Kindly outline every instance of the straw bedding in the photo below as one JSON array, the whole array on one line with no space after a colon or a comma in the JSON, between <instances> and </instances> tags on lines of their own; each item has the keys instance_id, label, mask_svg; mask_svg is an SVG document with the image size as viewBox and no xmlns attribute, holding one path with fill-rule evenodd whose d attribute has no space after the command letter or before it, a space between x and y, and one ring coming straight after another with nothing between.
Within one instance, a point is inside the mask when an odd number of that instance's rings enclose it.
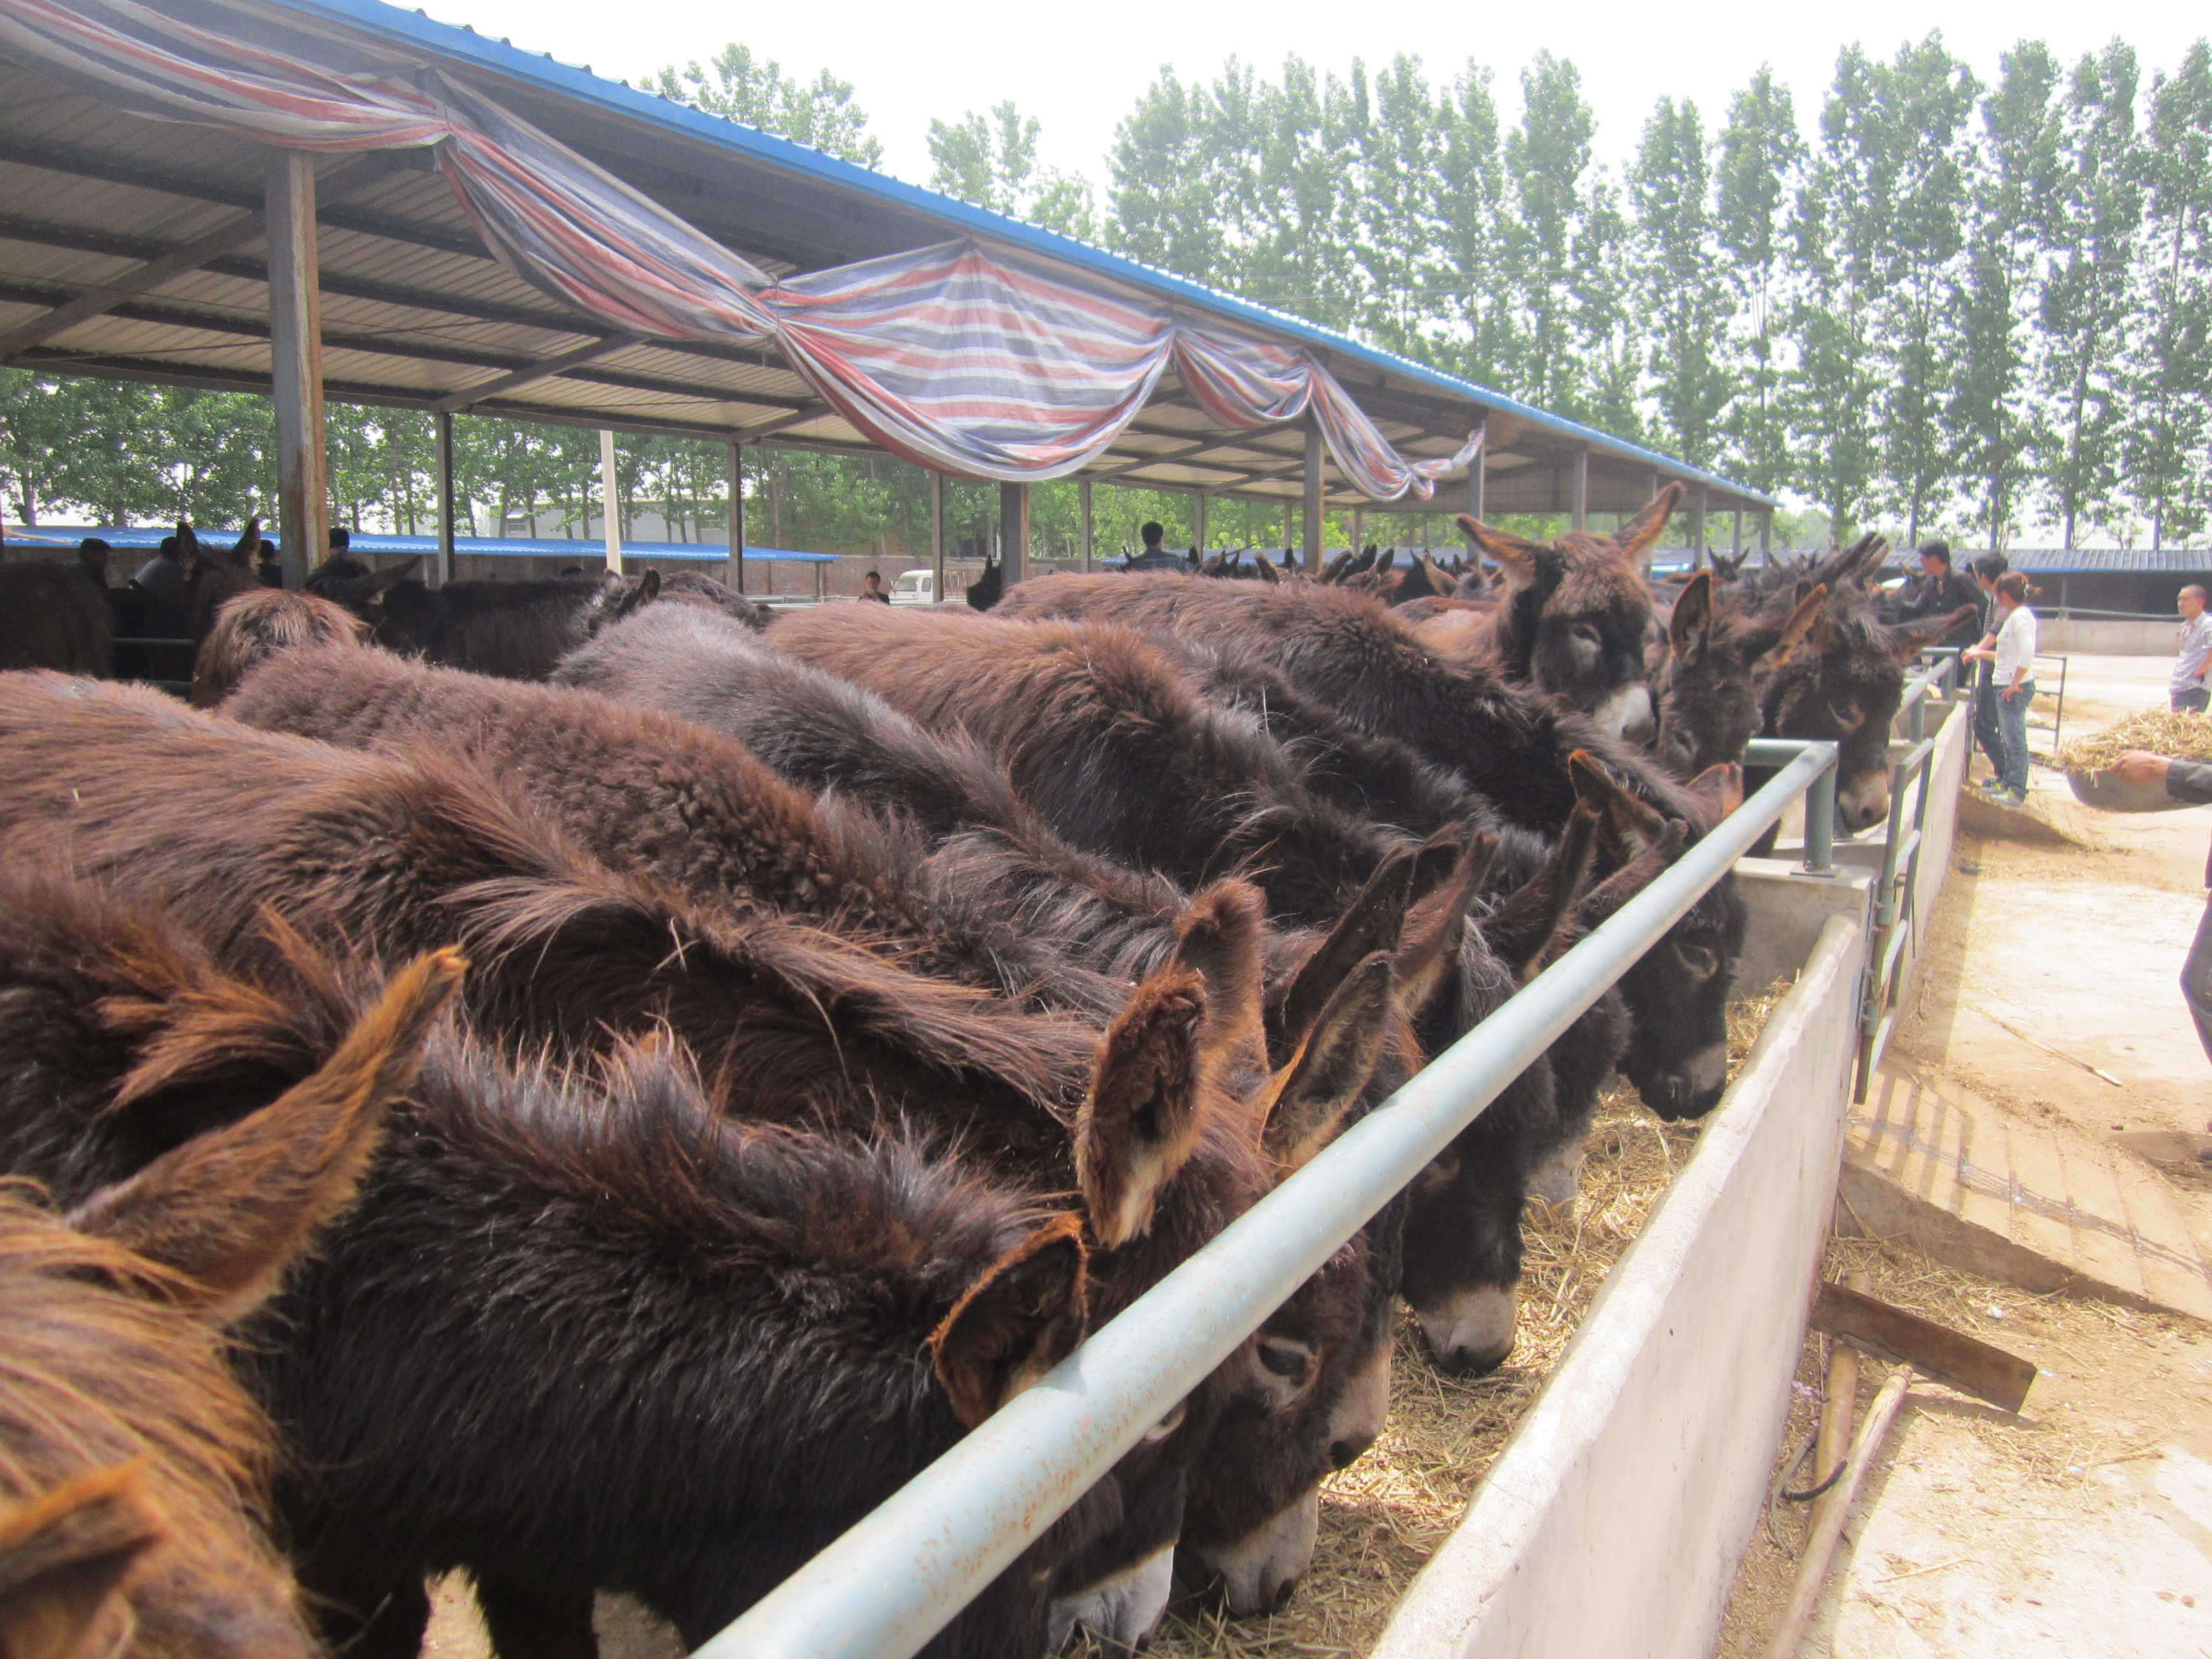
<instances>
[{"instance_id":1,"label":"straw bedding","mask_svg":"<svg viewBox=\"0 0 2212 1659\"><path fill-rule=\"evenodd\" d=\"M1366 1653L1413 1577L1449 1534L1475 1488L1565 1350L1597 1288L1638 1233L1673 1176L1696 1146L1696 1126L1662 1124L1620 1081L1601 1100L1577 1199L1557 1211L1532 1206L1516 1346L1509 1364L1488 1377L1465 1381L1441 1375L1423 1357L1418 1328L1401 1318L1389 1420L1383 1437L1361 1461L1325 1483L1321 1536L1313 1565L1287 1608L1273 1616L1229 1621L1194 1603L1171 1609L1152 1644L1153 1655L1255 1659ZM1737 1001L1729 1017L1732 1076L1788 986L1779 982L1759 996Z\"/></svg>"},{"instance_id":2,"label":"straw bedding","mask_svg":"<svg viewBox=\"0 0 2212 1659\"><path fill-rule=\"evenodd\" d=\"M2057 756L2059 765L2070 773L2091 772L2108 768L2124 752L2138 749L2172 758L2196 761L2212 761L2212 714L2154 709L2135 714L2110 728L2063 745Z\"/></svg>"}]
</instances>

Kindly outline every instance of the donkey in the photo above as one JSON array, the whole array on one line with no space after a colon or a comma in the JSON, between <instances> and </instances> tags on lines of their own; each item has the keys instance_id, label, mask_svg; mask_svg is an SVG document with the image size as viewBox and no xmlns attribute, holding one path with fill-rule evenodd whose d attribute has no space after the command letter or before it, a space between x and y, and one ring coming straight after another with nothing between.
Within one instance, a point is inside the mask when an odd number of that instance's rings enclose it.
<instances>
[{"instance_id":1,"label":"donkey","mask_svg":"<svg viewBox=\"0 0 2212 1659\"><path fill-rule=\"evenodd\" d=\"M1638 569L1640 556L1659 538L1681 495L1682 485L1671 483L1612 538L1577 531L1547 544L1530 541L1462 514L1456 521L1471 541L1501 566L1507 590L1483 641L1510 678L1543 690L1593 720L1609 736L1638 741L1650 737L1653 716L1644 665L1644 643L1652 622L1651 603Z\"/></svg>"},{"instance_id":2,"label":"donkey","mask_svg":"<svg viewBox=\"0 0 2212 1659\"><path fill-rule=\"evenodd\" d=\"M633 580L608 572L598 579L451 581L432 589L414 575L417 559L374 574L351 556L337 556L308 576L307 590L341 604L371 623L376 642L397 652L504 678L544 679L563 653L656 598L662 579L651 570Z\"/></svg>"},{"instance_id":3,"label":"donkey","mask_svg":"<svg viewBox=\"0 0 2212 1659\"><path fill-rule=\"evenodd\" d=\"M1372 599L1310 583L1260 592L1138 577L1054 577L1021 585L1007 600L1010 615L1107 618L1216 651L1264 656L1271 667L1347 723L1370 734L1401 739L1432 764L1455 772L1489 803L1501 823L1557 837L1581 799L1572 754L1591 756L1603 775L1669 820L1682 820L1697 834L1717 818L1717 805L1537 693L1510 684L1474 658L1443 659ZM1727 997L1747 919L1733 877L1724 878L1622 979L1620 988L1637 1019L1624 1066L1648 1104L1666 1115L1700 1115L1716 1104L1725 1079Z\"/></svg>"},{"instance_id":4,"label":"donkey","mask_svg":"<svg viewBox=\"0 0 2212 1659\"><path fill-rule=\"evenodd\" d=\"M878 695L933 731L963 730L998 753L1016 787L1069 842L1192 885L1249 870L1279 921L1327 927L1382 861L1407 841L1328 805L1303 789L1295 765L1250 721L1207 705L1146 640L1124 629L1061 623L1020 623L842 606L781 617L768 636L775 647ZM1182 582L1212 593L1225 585Z\"/></svg>"},{"instance_id":5,"label":"donkey","mask_svg":"<svg viewBox=\"0 0 2212 1659\"><path fill-rule=\"evenodd\" d=\"M1882 623L1863 583L1889 551L1886 539L1872 534L1800 577L1784 570L1759 570L1740 580L1735 589L1747 603L1794 604L1808 599L1814 587L1828 590L1802 647L1773 669L1759 687L1761 735L1838 743L1837 811L1844 828L1856 833L1884 821L1890 809L1888 747L1893 723L1902 703L1905 665L1975 614L1972 607L1904 623Z\"/></svg>"},{"instance_id":6,"label":"donkey","mask_svg":"<svg viewBox=\"0 0 2212 1659\"><path fill-rule=\"evenodd\" d=\"M0 830L24 857L56 859L110 886L120 899L166 904L229 962L271 963L264 912L272 909L328 948L363 951L386 963L458 941L478 961L465 996L471 1018L502 1040L573 1054L665 1023L695 1047L720 1086L809 1097L937 1088L951 1079L994 1099L1052 1110L1079 1095L1090 1073L1096 1027L1012 1010L978 992L908 973L846 939L776 914L739 914L689 902L664 885L609 872L481 774L431 756L385 760L198 715L153 691L24 674L0 678Z\"/></svg>"},{"instance_id":7,"label":"donkey","mask_svg":"<svg viewBox=\"0 0 2212 1659\"><path fill-rule=\"evenodd\" d=\"M213 708L228 695L250 666L284 650L307 644L356 642L367 638L368 624L336 604L310 593L259 588L226 599L216 610L211 625L201 639L195 657L188 701L196 708Z\"/></svg>"},{"instance_id":8,"label":"donkey","mask_svg":"<svg viewBox=\"0 0 2212 1659\"><path fill-rule=\"evenodd\" d=\"M849 1150L803 1133L722 1122L675 1044L619 1048L597 1080L506 1063L481 1048L441 1038L406 1110L404 1149L369 1166L360 1208L247 1343L255 1387L304 1459L277 1486L285 1531L332 1637L357 1652L412 1655L422 1637L424 1568L473 1567L506 1659L562 1650L588 1633L592 1586L630 1589L702 1637L947 1444L1079 1340L1088 1287L1077 1222L894 1139ZM155 918L124 919L67 884L29 895L49 931L73 918L113 1004L125 1005L138 1059L117 1103L82 1114L70 1100L33 1102L42 1132L17 1140L10 1164L74 1192L94 1166L128 1164L177 1127L173 1073L297 1066L328 1033L344 993L312 957L280 988L231 980ZM363 1064L389 1054L374 1099L408 1085L424 1031L459 964L435 957L405 973L324 1067L245 1125L312 1144L294 1098L343 1079L352 1096L369 1100ZM672 1488L639 1476L656 1455L744 1470L753 1484L683 1482L718 1513L673 1517L688 1553L651 1540ZM1041 1641L1044 1583L1023 1571L978 1606L976 1620ZM633 1345L640 1370L624 1391L605 1387L605 1343ZM575 1426L546 1419L545 1396L599 1415L580 1461ZM188 979L160 1004L118 992L131 969L146 980ZM52 1029L37 1050L80 1072L89 1066ZM825 1487L801 1477L842 1451L854 1466ZM1074 1526L1084 1539L1112 1517L1102 1494ZM599 1341L551 1340L599 1320ZM52 988L74 969L46 952ZM882 1358L823 1367L827 1352ZM724 1403L702 1424L699 1399Z\"/></svg>"},{"instance_id":9,"label":"donkey","mask_svg":"<svg viewBox=\"0 0 2212 1659\"><path fill-rule=\"evenodd\" d=\"M1663 642L1652 652L1651 677L1658 701L1656 758L1678 778L1692 780L1715 765L1739 763L1760 723L1759 683L1785 665L1814 626L1824 608L1827 589L1818 586L1797 600L1748 608L1709 570L1699 570L1671 602Z\"/></svg>"},{"instance_id":10,"label":"donkey","mask_svg":"<svg viewBox=\"0 0 2212 1659\"><path fill-rule=\"evenodd\" d=\"M113 667L113 618L104 595L81 573L60 563L0 563L0 670L42 668L103 678L112 676Z\"/></svg>"},{"instance_id":11,"label":"donkey","mask_svg":"<svg viewBox=\"0 0 2212 1659\"><path fill-rule=\"evenodd\" d=\"M9 1654L234 1655L240 1659L316 1654L292 1577L263 1532L275 1433L226 1366L233 1332L270 1297L319 1232L350 1201L379 1137L386 1104L413 1080L425 1032L460 972L458 959L432 957L402 975L321 1068L252 1115L180 1144L110 1184L60 1183L70 1210L58 1214L18 1191L0 1195L0 1639Z\"/></svg>"}]
</instances>

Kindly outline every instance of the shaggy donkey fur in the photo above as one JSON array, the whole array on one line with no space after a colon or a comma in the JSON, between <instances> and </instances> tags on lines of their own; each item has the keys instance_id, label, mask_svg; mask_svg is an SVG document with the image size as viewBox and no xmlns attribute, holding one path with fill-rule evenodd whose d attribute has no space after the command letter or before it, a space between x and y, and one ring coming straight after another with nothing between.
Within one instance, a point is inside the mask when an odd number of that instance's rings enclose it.
<instances>
[{"instance_id":1,"label":"shaggy donkey fur","mask_svg":"<svg viewBox=\"0 0 2212 1659\"><path fill-rule=\"evenodd\" d=\"M82 1200L63 1218L18 1193L0 1194L0 1643L9 1653L120 1653L147 1659L190 1655L258 1659L313 1654L289 1575L263 1536L262 1516L274 1436L226 1369L227 1328L258 1309L325 1223L350 1200L380 1131L386 1104L413 1079L424 1034L459 974L458 960L432 957L405 972L320 1069L262 1110L169 1151L118 1183L64 1192Z\"/></svg>"},{"instance_id":2,"label":"shaggy donkey fur","mask_svg":"<svg viewBox=\"0 0 2212 1659\"><path fill-rule=\"evenodd\" d=\"M366 636L367 624L341 607L309 593L258 587L228 599L216 610L212 624L200 643L195 659L189 700L196 708L212 708L222 700L252 665L281 652L307 644L357 641Z\"/></svg>"}]
</instances>

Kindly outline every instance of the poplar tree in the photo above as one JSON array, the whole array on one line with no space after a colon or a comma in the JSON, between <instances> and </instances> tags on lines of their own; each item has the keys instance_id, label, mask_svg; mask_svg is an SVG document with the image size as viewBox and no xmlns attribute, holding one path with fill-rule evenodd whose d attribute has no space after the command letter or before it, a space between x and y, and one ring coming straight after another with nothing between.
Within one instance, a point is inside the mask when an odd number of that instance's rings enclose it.
<instances>
[{"instance_id":1,"label":"poplar tree","mask_svg":"<svg viewBox=\"0 0 2212 1659\"><path fill-rule=\"evenodd\" d=\"M2186 538L2202 532L2212 507L2212 52L2202 40L2192 46L2174 74L2154 78L2144 168L2148 187L2138 271L2138 308L2146 315L2133 386L2134 417L2127 440L2133 492L2151 521L2153 548L2162 547L2170 533Z\"/></svg>"},{"instance_id":2,"label":"poplar tree","mask_svg":"<svg viewBox=\"0 0 2212 1659\"><path fill-rule=\"evenodd\" d=\"M2046 271L2040 306L2041 345L2039 379L2051 407L2052 427L2042 457L2048 504L2061 523L2063 547L2072 549L2081 518L2104 518L2118 506L2128 409L2126 377L2137 241L2143 216L2142 158L2135 118L2137 74L2132 50L2115 40L2099 55L2081 58L2069 80L2063 102L2059 184L2045 247Z\"/></svg>"},{"instance_id":3,"label":"poplar tree","mask_svg":"<svg viewBox=\"0 0 2212 1659\"><path fill-rule=\"evenodd\" d=\"M2019 519L2035 454L2046 441L2041 409L2034 398L2031 372L2039 259L2051 226L2059 174L2058 65L2042 43L2024 43L2002 56L1997 82L1981 102L1982 129L1972 164L1972 229L1960 295L1960 342L1948 422L1963 474L1971 481L1970 516L1986 533L1992 550L2003 546Z\"/></svg>"},{"instance_id":4,"label":"poplar tree","mask_svg":"<svg viewBox=\"0 0 2212 1659\"><path fill-rule=\"evenodd\" d=\"M1507 390L1540 407L1565 409L1572 399L1574 380L1576 240L1587 209L1584 194L1595 120L1581 95L1578 74L1571 64L1541 51L1521 75L1524 114L1504 142L1508 204L1499 230L1508 260L1505 275L1516 315L1515 349Z\"/></svg>"},{"instance_id":5,"label":"poplar tree","mask_svg":"<svg viewBox=\"0 0 2212 1659\"><path fill-rule=\"evenodd\" d=\"M1704 468L1718 459L1721 416L1731 397L1731 380L1720 354L1734 306L1720 267L1709 199L1710 179L1705 135L1696 105L1662 96L1645 129L1629 179L1636 220L1635 247L1638 308L1659 430L1681 459Z\"/></svg>"},{"instance_id":6,"label":"poplar tree","mask_svg":"<svg viewBox=\"0 0 2212 1659\"><path fill-rule=\"evenodd\" d=\"M1211 99L1204 87L1186 86L1164 65L1158 79L1139 95L1135 108L1118 124L1109 163L1105 242L1115 251L1200 283L1217 283L1222 277L1227 244L1222 208L1226 181L1216 157ZM1223 78L1232 82L1240 72L1232 61Z\"/></svg>"},{"instance_id":7,"label":"poplar tree","mask_svg":"<svg viewBox=\"0 0 2212 1659\"><path fill-rule=\"evenodd\" d=\"M1784 403L1784 374L1788 361L1789 205L1805 159L1790 95L1763 65L1747 87L1735 94L1718 137L1714 234L1725 258L1717 262L1735 297L1723 345L1736 392L1720 423L1728 441L1729 465L1746 483L1771 493L1794 481L1796 469Z\"/></svg>"}]
</instances>

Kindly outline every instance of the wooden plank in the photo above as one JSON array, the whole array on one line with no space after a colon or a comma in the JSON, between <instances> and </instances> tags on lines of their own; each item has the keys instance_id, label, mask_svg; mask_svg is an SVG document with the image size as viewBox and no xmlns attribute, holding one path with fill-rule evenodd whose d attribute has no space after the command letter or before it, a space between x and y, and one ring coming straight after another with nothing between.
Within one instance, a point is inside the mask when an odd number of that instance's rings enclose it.
<instances>
[{"instance_id":1,"label":"wooden plank","mask_svg":"<svg viewBox=\"0 0 2212 1659\"><path fill-rule=\"evenodd\" d=\"M1305 434L1305 451L1303 466L1303 544L1304 568L1310 574L1318 574L1322 567L1323 540L1323 440L1317 422L1310 416Z\"/></svg>"},{"instance_id":2,"label":"wooden plank","mask_svg":"<svg viewBox=\"0 0 2212 1659\"><path fill-rule=\"evenodd\" d=\"M2004 1411L2018 1413L2036 1376L2033 1364L1992 1346L1843 1285L1822 1283L1811 1316L1812 1328L1882 1350L1926 1375L1974 1395Z\"/></svg>"}]
</instances>

